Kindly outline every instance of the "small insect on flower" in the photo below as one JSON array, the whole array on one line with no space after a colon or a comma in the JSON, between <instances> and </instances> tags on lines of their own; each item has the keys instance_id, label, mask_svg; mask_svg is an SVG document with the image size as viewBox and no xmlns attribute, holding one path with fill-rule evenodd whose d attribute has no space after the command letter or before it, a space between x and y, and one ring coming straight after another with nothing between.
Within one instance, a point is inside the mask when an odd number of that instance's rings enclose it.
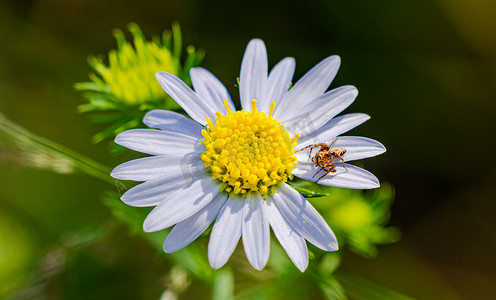
<instances>
[{"instance_id":1,"label":"small insect on flower","mask_svg":"<svg viewBox=\"0 0 496 300\"><path fill-rule=\"evenodd\" d=\"M334 163L334 158L340 158L344 169L347 170L345 166L343 156L347 150L339 148L332 148L333 144L338 140L337 136L330 145L324 143L316 144L312 144L305 147L295 152L301 151L307 148L310 148L309 158L316 166L321 168L314 174L312 178L314 178L317 174L323 170L325 171L324 175L314 182L317 183L321 179L331 172L335 173L336 171ZM321 147L314 157L311 157L313 148Z\"/></svg>"}]
</instances>

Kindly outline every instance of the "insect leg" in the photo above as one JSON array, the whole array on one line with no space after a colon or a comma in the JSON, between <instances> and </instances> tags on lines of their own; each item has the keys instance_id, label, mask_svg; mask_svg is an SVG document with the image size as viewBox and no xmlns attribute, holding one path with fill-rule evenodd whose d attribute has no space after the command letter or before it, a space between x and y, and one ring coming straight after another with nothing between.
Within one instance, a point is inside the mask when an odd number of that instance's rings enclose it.
<instances>
[{"instance_id":1,"label":"insect leg","mask_svg":"<svg viewBox=\"0 0 496 300\"><path fill-rule=\"evenodd\" d=\"M299 150L298 150L294 152L299 152L307 148L312 147L313 148L319 146L316 144L312 144L310 145L309 145Z\"/></svg>"},{"instance_id":2,"label":"insect leg","mask_svg":"<svg viewBox=\"0 0 496 300\"><path fill-rule=\"evenodd\" d=\"M321 166L319 160L319 156L317 152L317 156L316 154L312 159L312 160L315 164L316 167Z\"/></svg>"},{"instance_id":3,"label":"insect leg","mask_svg":"<svg viewBox=\"0 0 496 300\"><path fill-rule=\"evenodd\" d=\"M310 150L309 155L309 159L308 159L310 162L312 150L315 148L313 146Z\"/></svg>"},{"instance_id":4,"label":"insect leg","mask_svg":"<svg viewBox=\"0 0 496 300\"><path fill-rule=\"evenodd\" d=\"M336 137L329 146L329 149L331 149L333 144L337 141L338 137Z\"/></svg>"},{"instance_id":5,"label":"insect leg","mask_svg":"<svg viewBox=\"0 0 496 300\"><path fill-rule=\"evenodd\" d=\"M332 164L332 167L323 175L318 179L314 182L316 183L321 179L327 175L329 173L334 171L335 172L334 166Z\"/></svg>"},{"instance_id":6,"label":"insect leg","mask_svg":"<svg viewBox=\"0 0 496 300\"><path fill-rule=\"evenodd\" d=\"M310 160L313 149L320 146L321 147L326 146L326 144L322 143L318 144L312 144L305 147L299 150L295 151L296 152L294 153L299 152L307 148L311 148L310 151L309 156L309 160Z\"/></svg>"},{"instance_id":7,"label":"insect leg","mask_svg":"<svg viewBox=\"0 0 496 300\"><path fill-rule=\"evenodd\" d=\"M310 147L311 148L310 150L309 157L308 161L309 159L310 161L311 155L313 148L318 147L318 145L316 144L313 144L309 145L299 150L295 151L295 153L298 152L303 151L305 149Z\"/></svg>"},{"instance_id":8,"label":"insect leg","mask_svg":"<svg viewBox=\"0 0 496 300\"><path fill-rule=\"evenodd\" d=\"M320 166L322 167L311 177L314 178L320 171L325 170L325 167L324 166Z\"/></svg>"},{"instance_id":9,"label":"insect leg","mask_svg":"<svg viewBox=\"0 0 496 300\"><path fill-rule=\"evenodd\" d=\"M343 160L342 156L338 155L340 156L336 156L342 160L342 162L343 168L347 171L348 171L346 167L345 168L344 158Z\"/></svg>"}]
</instances>

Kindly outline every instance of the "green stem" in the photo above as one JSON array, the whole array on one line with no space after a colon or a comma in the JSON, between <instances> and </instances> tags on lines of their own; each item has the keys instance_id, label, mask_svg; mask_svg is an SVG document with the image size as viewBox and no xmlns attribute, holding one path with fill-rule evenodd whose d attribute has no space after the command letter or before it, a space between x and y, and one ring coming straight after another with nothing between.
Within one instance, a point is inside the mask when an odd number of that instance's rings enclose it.
<instances>
[{"instance_id":1,"label":"green stem","mask_svg":"<svg viewBox=\"0 0 496 300\"><path fill-rule=\"evenodd\" d=\"M79 170L84 172L87 174L112 184L116 183L109 175L111 171L111 168L95 161L81 154L43 137L37 135L29 131L7 119L1 112L0 114L0 131L2 131L12 138L21 142L28 147L36 147L44 150L48 152L53 152L71 161L77 166Z\"/></svg>"}]
</instances>

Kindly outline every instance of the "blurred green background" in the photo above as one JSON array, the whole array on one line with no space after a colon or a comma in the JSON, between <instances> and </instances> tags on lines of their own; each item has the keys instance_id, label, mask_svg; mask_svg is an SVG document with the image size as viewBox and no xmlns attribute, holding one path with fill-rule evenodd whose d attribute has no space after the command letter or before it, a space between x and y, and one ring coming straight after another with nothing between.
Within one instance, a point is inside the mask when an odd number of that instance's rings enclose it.
<instances>
[{"instance_id":1,"label":"blurred green background","mask_svg":"<svg viewBox=\"0 0 496 300\"><path fill-rule=\"evenodd\" d=\"M82 96L73 90L73 83L87 80L90 70L86 59L89 54L105 54L116 46L110 30L124 27L131 21L138 23L147 36L158 35L175 20L180 21L185 45L192 44L205 50L207 54L202 65L218 76L236 99L236 81L244 48L252 37L262 38L267 45L270 67L287 55L297 58L295 79L327 55L338 54L342 59L342 66L332 87L350 83L358 87L361 95L345 112L364 112L372 116L371 120L354 130L353 134L371 137L384 143L388 149L387 154L365 161L365 167L396 188L396 196L390 224L402 230L402 241L380 248L378 259L366 260L344 251L341 268L374 282L413 297L424 299L487 299L496 294L496 224L495 159L493 154L496 123L496 2L488 0L463 1L459 0L295 1L187 1L5 0L0 3L0 109L8 118L35 133L67 146L110 166L126 161L123 157L109 157L107 143L91 144L91 136L103 127L90 124L86 116L77 113L76 106L84 102ZM109 185L83 175L63 175L24 167L0 155L0 290L11 290L13 299L157 299L169 282L169 263L147 243L116 222L101 200L101 194ZM206 288L200 284L190 287L185 297L204 295ZM105 229L105 235L94 234Z\"/></svg>"}]
</instances>

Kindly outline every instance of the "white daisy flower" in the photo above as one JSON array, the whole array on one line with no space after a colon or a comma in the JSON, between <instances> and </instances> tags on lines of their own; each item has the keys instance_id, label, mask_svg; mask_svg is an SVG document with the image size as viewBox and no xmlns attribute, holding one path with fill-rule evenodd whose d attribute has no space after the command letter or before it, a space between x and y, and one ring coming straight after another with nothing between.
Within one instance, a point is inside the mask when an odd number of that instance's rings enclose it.
<instances>
[{"instance_id":1,"label":"white daisy flower","mask_svg":"<svg viewBox=\"0 0 496 300\"><path fill-rule=\"evenodd\" d=\"M242 61L239 87L242 110L237 111L226 88L213 74L202 68L193 68L190 73L194 91L173 74L161 72L156 75L163 88L188 114L192 119L171 111L155 110L148 113L143 120L146 125L156 129L136 129L125 131L117 136L115 142L120 145L152 156L129 161L116 167L111 174L114 178L123 180L146 181L126 191L121 200L131 206L155 206L146 219L143 227L146 232L154 232L173 226L163 245L164 252L170 253L185 247L197 238L214 222L208 247L208 258L211 266L217 270L228 261L241 237L246 255L252 266L258 270L263 269L269 259L270 245L270 226L282 246L298 269L304 271L308 265L307 241L326 251L334 251L339 248L335 235L320 215L306 199L286 182L295 176L324 185L356 189L367 189L379 187L379 181L373 174L347 162L382 154L386 149L378 142L364 137L338 136L370 118L364 114L349 114L333 118L354 101L358 92L354 86L344 86L326 92L340 65L340 59L337 55L326 58L308 72L289 89L295 68L295 59L284 58L268 73L267 53L263 41L254 38L248 45ZM322 145L329 145L336 141L326 152ZM331 153L341 154L343 161ZM316 158L317 153L324 156Z\"/></svg>"}]
</instances>

